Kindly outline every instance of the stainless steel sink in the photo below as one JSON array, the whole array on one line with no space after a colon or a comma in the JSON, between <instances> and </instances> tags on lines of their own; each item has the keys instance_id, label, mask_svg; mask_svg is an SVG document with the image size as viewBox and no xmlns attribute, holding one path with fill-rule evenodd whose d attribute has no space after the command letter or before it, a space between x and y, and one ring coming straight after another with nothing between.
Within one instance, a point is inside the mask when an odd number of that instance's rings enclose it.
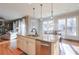
<instances>
[{"instance_id":1,"label":"stainless steel sink","mask_svg":"<svg viewBox=\"0 0 79 59\"><path fill-rule=\"evenodd\" d=\"M27 36L38 37L38 35L27 35Z\"/></svg>"}]
</instances>

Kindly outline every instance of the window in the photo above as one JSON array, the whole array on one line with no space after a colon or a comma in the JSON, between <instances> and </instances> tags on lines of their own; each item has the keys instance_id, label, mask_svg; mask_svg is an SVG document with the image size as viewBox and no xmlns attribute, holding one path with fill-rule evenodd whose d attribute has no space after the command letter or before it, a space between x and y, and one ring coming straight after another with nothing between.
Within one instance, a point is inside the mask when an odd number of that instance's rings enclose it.
<instances>
[{"instance_id":1,"label":"window","mask_svg":"<svg viewBox=\"0 0 79 59\"><path fill-rule=\"evenodd\" d=\"M76 17L70 17L72 18L67 18L67 22L66 19L59 19L58 22L58 30L59 30L61 35L65 35L66 34L68 36L76 36ZM66 23L65 24L65 22L66 22Z\"/></svg>"},{"instance_id":2,"label":"window","mask_svg":"<svg viewBox=\"0 0 79 59\"><path fill-rule=\"evenodd\" d=\"M43 39L49 41L52 39L53 35L52 35L54 27L54 20L46 20L48 21L43 21L43 27L42 25L43 31Z\"/></svg>"},{"instance_id":3,"label":"window","mask_svg":"<svg viewBox=\"0 0 79 59\"><path fill-rule=\"evenodd\" d=\"M67 35L72 36L76 36L76 18L74 17L70 18L67 18Z\"/></svg>"},{"instance_id":4,"label":"window","mask_svg":"<svg viewBox=\"0 0 79 59\"><path fill-rule=\"evenodd\" d=\"M53 24L54 26L53 20L48 20L50 21L44 21L43 24L43 33L45 34L50 33L51 34L53 30Z\"/></svg>"},{"instance_id":5,"label":"window","mask_svg":"<svg viewBox=\"0 0 79 59\"><path fill-rule=\"evenodd\" d=\"M58 30L59 30L61 35L65 35L65 19L59 19L58 22Z\"/></svg>"}]
</instances>

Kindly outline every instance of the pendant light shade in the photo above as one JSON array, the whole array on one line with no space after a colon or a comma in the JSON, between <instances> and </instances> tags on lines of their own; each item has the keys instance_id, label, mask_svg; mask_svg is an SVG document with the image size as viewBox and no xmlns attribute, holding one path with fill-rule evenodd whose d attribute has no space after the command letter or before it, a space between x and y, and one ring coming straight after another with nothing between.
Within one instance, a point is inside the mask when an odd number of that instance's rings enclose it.
<instances>
[{"instance_id":1,"label":"pendant light shade","mask_svg":"<svg viewBox=\"0 0 79 59\"><path fill-rule=\"evenodd\" d=\"M35 8L33 8L33 18L35 18Z\"/></svg>"},{"instance_id":2,"label":"pendant light shade","mask_svg":"<svg viewBox=\"0 0 79 59\"><path fill-rule=\"evenodd\" d=\"M40 20L42 20L42 6L44 5L40 4L41 9L41 13L40 11L41 15Z\"/></svg>"},{"instance_id":3,"label":"pendant light shade","mask_svg":"<svg viewBox=\"0 0 79 59\"><path fill-rule=\"evenodd\" d=\"M51 3L51 18L53 21L53 3Z\"/></svg>"}]
</instances>

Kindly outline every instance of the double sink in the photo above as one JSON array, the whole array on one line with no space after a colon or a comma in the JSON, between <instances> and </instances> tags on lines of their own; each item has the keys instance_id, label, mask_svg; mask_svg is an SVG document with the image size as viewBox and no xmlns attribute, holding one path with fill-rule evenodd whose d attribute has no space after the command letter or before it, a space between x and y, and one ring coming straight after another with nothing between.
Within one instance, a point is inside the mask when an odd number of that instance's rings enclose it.
<instances>
[{"instance_id":1,"label":"double sink","mask_svg":"<svg viewBox=\"0 0 79 59\"><path fill-rule=\"evenodd\" d=\"M34 37L38 37L38 35L26 35L29 36Z\"/></svg>"}]
</instances>

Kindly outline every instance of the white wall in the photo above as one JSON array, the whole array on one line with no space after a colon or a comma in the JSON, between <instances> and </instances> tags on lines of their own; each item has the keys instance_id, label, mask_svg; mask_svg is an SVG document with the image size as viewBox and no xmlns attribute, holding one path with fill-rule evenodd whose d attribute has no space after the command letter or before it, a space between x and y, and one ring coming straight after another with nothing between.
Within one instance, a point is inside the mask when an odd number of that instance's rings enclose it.
<instances>
[{"instance_id":1,"label":"white wall","mask_svg":"<svg viewBox=\"0 0 79 59\"><path fill-rule=\"evenodd\" d=\"M79 38L79 16L76 16L77 20L76 22L77 26L77 35Z\"/></svg>"},{"instance_id":2,"label":"white wall","mask_svg":"<svg viewBox=\"0 0 79 59\"><path fill-rule=\"evenodd\" d=\"M22 19L21 27L22 31L22 35L26 35L26 28L25 19Z\"/></svg>"}]
</instances>

